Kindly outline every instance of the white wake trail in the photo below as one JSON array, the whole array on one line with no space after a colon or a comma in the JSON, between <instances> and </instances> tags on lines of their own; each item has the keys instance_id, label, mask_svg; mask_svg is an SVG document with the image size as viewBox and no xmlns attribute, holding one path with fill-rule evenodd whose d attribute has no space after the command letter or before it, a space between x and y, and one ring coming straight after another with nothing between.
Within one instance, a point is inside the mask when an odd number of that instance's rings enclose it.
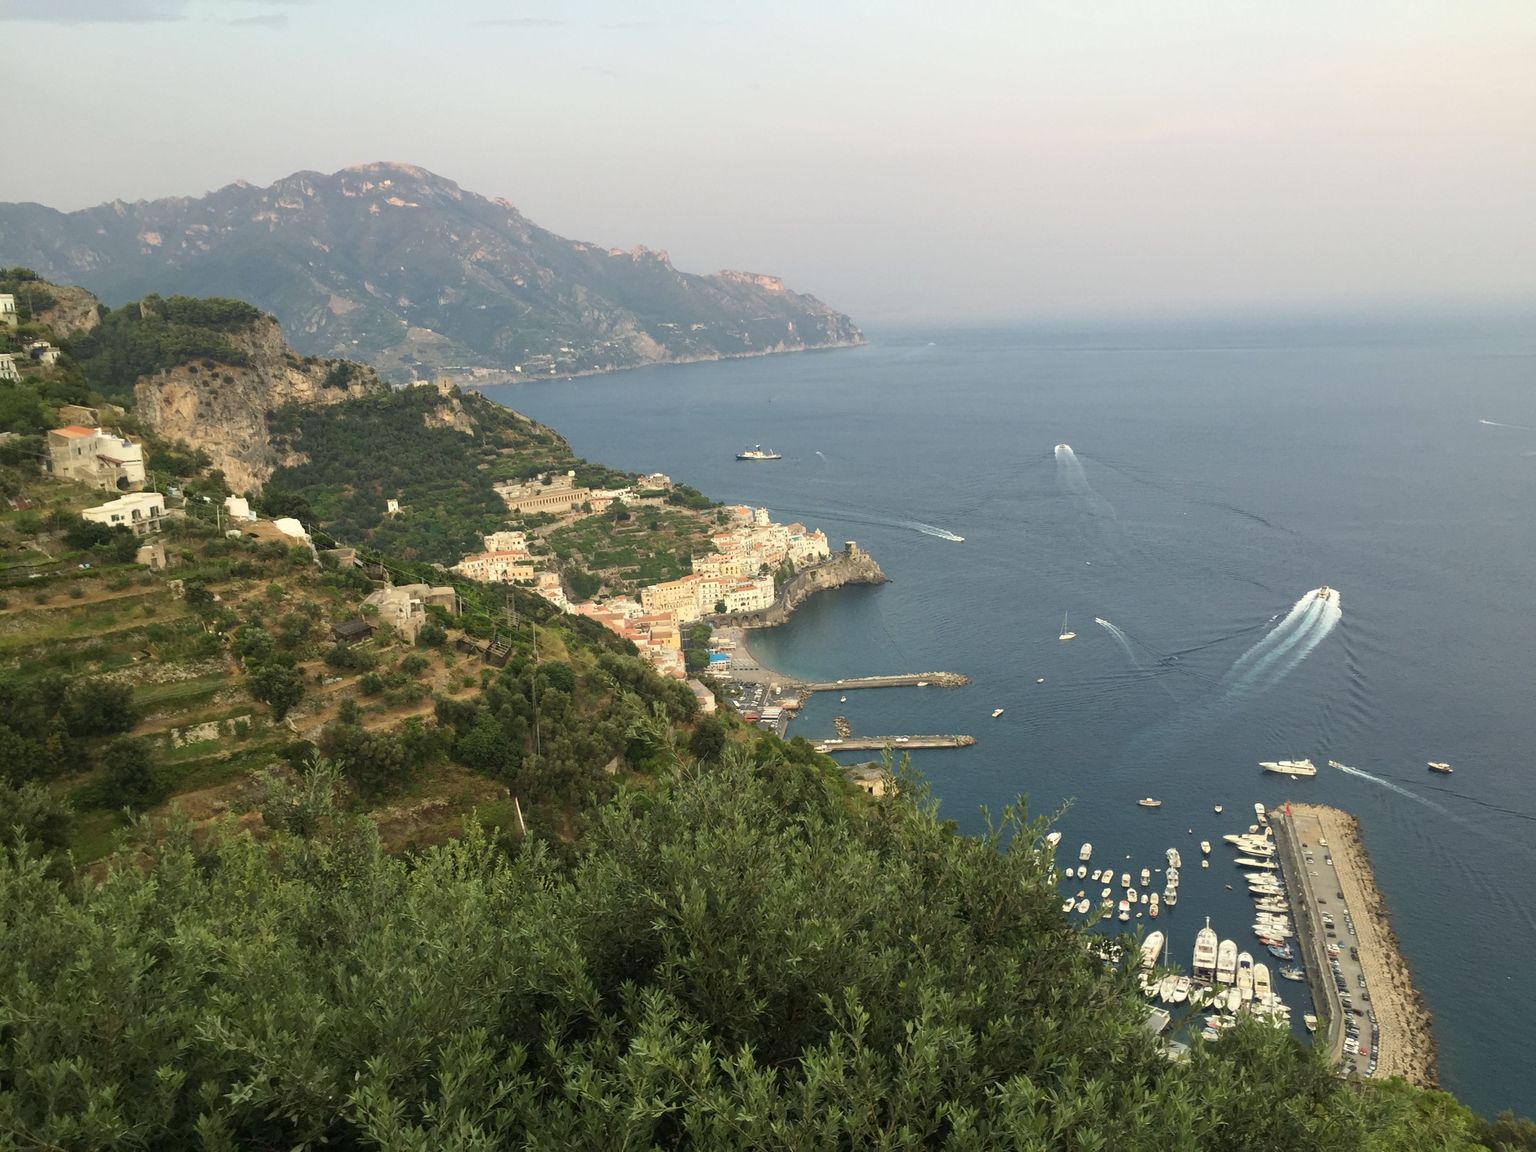
<instances>
[{"instance_id":1,"label":"white wake trail","mask_svg":"<svg viewBox=\"0 0 1536 1152\"><path fill-rule=\"evenodd\" d=\"M1230 693L1241 693L1262 685L1273 685L1293 671L1336 627L1342 616L1339 593L1332 589L1324 600L1321 588L1307 593L1267 635L1238 659L1223 680Z\"/></svg>"},{"instance_id":2,"label":"white wake trail","mask_svg":"<svg viewBox=\"0 0 1536 1152\"><path fill-rule=\"evenodd\" d=\"M953 542L964 542L964 537L939 527L916 521L904 522L903 526L911 528L926 535Z\"/></svg>"},{"instance_id":3,"label":"white wake trail","mask_svg":"<svg viewBox=\"0 0 1536 1152\"><path fill-rule=\"evenodd\" d=\"M1372 782L1422 805L1443 815L1454 818L1454 814L1444 807L1392 782L1360 769L1335 762L1333 766L1345 773Z\"/></svg>"},{"instance_id":4,"label":"white wake trail","mask_svg":"<svg viewBox=\"0 0 1536 1152\"><path fill-rule=\"evenodd\" d=\"M1095 617L1094 622L1105 629L1123 650L1133 668L1140 669L1140 662L1134 651L1129 639L1123 631L1105 619Z\"/></svg>"},{"instance_id":5,"label":"white wake trail","mask_svg":"<svg viewBox=\"0 0 1536 1152\"><path fill-rule=\"evenodd\" d=\"M1488 420L1484 419L1478 421L1481 425L1532 432L1536 432L1536 428L1521 425Z\"/></svg>"}]
</instances>

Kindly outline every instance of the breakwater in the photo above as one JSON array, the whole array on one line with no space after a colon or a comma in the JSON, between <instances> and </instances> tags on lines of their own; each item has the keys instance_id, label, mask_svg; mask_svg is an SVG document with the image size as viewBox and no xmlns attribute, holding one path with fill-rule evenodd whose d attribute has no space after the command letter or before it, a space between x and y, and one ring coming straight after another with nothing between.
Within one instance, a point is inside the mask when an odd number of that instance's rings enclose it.
<instances>
[{"instance_id":1,"label":"breakwater","mask_svg":"<svg viewBox=\"0 0 1536 1152\"><path fill-rule=\"evenodd\" d=\"M881 736L842 738L834 740L817 742L814 747L821 752L846 751L882 750L888 747L897 751L914 748L928 749L969 747L977 743L974 736L962 734L940 735Z\"/></svg>"}]
</instances>

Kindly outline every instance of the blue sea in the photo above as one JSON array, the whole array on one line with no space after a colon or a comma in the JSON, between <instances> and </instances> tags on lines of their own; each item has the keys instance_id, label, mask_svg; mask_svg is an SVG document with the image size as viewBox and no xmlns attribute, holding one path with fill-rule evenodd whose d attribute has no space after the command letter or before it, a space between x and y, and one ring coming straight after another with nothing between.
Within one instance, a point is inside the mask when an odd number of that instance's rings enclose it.
<instances>
[{"instance_id":1,"label":"blue sea","mask_svg":"<svg viewBox=\"0 0 1536 1152\"><path fill-rule=\"evenodd\" d=\"M1172 958L1186 965L1206 915L1221 935L1251 946L1251 909L1224 845L1201 871L1197 843L1247 826L1255 800L1276 807L1288 797L1334 804L1356 814L1400 943L1434 1018L1443 1084L1478 1110L1536 1112L1536 889L1536 321L1462 318L1427 321L880 330L866 347L488 389L488 395L562 431L580 455L631 470L660 470L721 500L754 504L868 548L892 582L813 598L785 628L755 634L750 648L766 665L803 679L951 669L972 678L965 689L915 688L814 697L790 733L828 737L839 713L861 734L970 732L976 747L911 754L947 816L969 831L1019 797L1063 830L1062 859L1091 840L1094 867L1159 868L1170 845L1185 858L1178 908L1160 918ZM1259 760L1312 757L1320 775L1294 782L1260 773ZM734 453L757 442L784 454L776 463L737 463ZM1302 602L1323 584L1338 591L1332 608ZM1451 761L1452 777L1428 774L1427 760ZM1307 992L1286 984L1300 1020ZM1064 615L1077 639L1058 642Z\"/></svg>"}]
</instances>

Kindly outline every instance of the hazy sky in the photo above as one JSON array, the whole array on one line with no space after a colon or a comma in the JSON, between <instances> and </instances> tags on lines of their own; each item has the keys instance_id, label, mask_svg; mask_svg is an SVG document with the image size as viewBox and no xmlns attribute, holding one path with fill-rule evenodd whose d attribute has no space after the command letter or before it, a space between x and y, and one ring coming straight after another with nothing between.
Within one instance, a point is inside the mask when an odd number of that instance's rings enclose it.
<instances>
[{"instance_id":1,"label":"hazy sky","mask_svg":"<svg viewBox=\"0 0 1536 1152\"><path fill-rule=\"evenodd\" d=\"M312 0L0 0L4 100L17 115L0 167L0 198L76 208L102 201L200 193L240 178L263 184L288 173L382 159L416 162L483 194L511 199L536 222L575 239L665 248L686 271L732 267L776 273L862 319L1184 313L1388 304L1536 303L1536 5L1527 0L1214 2L791 0L761 3Z\"/></svg>"}]
</instances>

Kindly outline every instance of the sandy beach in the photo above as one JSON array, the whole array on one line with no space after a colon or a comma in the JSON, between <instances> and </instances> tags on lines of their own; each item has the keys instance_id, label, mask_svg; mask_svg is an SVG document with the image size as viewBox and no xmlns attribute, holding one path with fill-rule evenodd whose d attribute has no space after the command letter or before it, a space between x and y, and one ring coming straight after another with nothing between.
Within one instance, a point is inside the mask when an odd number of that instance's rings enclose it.
<instances>
[{"instance_id":1,"label":"sandy beach","mask_svg":"<svg viewBox=\"0 0 1536 1152\"><path fill-rule=\"evenodd\" d=\"M1417 1085L1434 1086L1437 1082L1435 1050L1431 1027L1432 1019L1414 985L1390 925L1385 904L1375 886L1372 871L1359 834L1358 822L1353 816L1335 808L1298 803L1292 807L1296 816L1308 816L1318 820L1331 852L1339 885L1354 916L1360 959L1372 997L1371 1006L1376 1010L1381 1039L1376 1077L1400 1076Z\"/></svg>"}]
</instances>

